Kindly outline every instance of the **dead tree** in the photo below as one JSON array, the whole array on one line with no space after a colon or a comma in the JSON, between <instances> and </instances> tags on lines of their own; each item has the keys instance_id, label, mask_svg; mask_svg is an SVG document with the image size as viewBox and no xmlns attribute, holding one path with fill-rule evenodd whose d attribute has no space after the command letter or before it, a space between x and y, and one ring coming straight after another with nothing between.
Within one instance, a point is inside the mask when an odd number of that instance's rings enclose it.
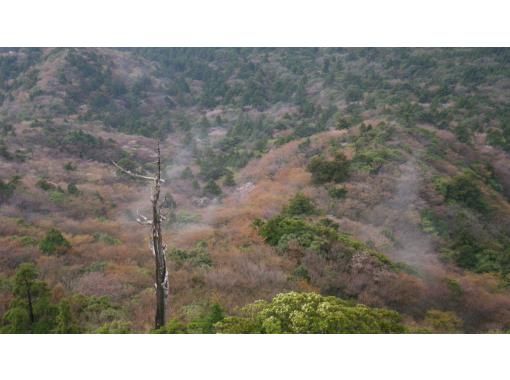
<instances>
[{"instance_id":1,"label":"dead tree","mask_svg":"<svg viewBox=\"0 0 510 380\"><path fill-rule=\"evenodd\" d=\"M166 219L161 213L161 205L159 202L161 183L165 183L161 176L161 164L160 147L158 141L157 150L157 170L155 176L147 176L131 172L123 168L113 161L112 162L119 170L133 177L151 181L153 183L151 192L152 220L138 213L136 221L141 225L151 225L151 233L150 248L154 256L155 262L155 277L156 299L155 328L158 329L165 325L166 317L166 304L168 296L168 273L165 254L166 247L163 241L161 229L161 222Z\"/></svg>"}]
</instances>

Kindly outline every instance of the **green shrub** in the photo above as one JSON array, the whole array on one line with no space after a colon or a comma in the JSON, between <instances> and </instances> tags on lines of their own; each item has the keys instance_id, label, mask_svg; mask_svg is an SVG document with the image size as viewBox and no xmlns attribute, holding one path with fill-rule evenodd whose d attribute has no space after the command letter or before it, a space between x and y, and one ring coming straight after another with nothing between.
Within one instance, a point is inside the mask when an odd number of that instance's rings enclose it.
<instances>
[{"instance_id":1,"label":"green shrub","mask_svg":"<svg viewBox=\"0 0 510 380\"><path fill-rule=\"evenodd\" d=\"M39 244L39 249L44 253L49 255L66 253L71 247L70 243L65 239L61 232L53 228L49 231L48 231L43 240Z\"/></svg>"},{"instance_id":2,"label":"green shrub","mask_svg":"<svg viewBox=\"0 0 510 380\"><path fill-rule=\"evenodd\" d=\"M230 171L228 171L223 181L223 185L228 187L232 187L236 186L236 183L234 179L233 173Z\"/></svg>"},{"instance_id":3,"label":"green shrub","mask_svg":"<svg viewBox=\"0 0 510 380\"><path fill-rule=\"evenodd\" d=\"M312 173L312 182L316 184L331 182L339 183L345 181L349 176L350 162L343 153L336 153L334 160L326 160L319 157L314 157L308 165L307 169Z\"/></svg>"},{"instance_id":4,"label":"green shrub","mask_svg":"<svg viewBox=\"0 0 510 380\"><path fill-rule=\"evenodd\" d=\"M346 189L343 187L332 187L328 189L328 193L332 198L339 199L343 199L346 197L347 193L347 189Z\"/></svg>"},{"instance_id":5,"label":"green shrub","mask_svg":"<svg viewBox=\"0 0 510 380\"><path fill-rule=\"evenodd\" d=\"M132 332L132 329L131 322L119 320L114 320L116 321L109 322L104 324L94 332L102 334L128 334Z\"/></svg>"},{"instance_id":6,"label":"green shrub","mask_svg":"<svg viewBox=\"0 0 510 380\"><path fill-rule=\"evenodd\" d=\"M72 195L79 195L80 193L80 192L76 184L74 183L69 183L67 186L67 192Z\"/></svg>"},{"instance_id":7,"label":"green shrub","mask_svg":"<svg viewBox=\"0 0 510 380\"><path fill-rule=\"evenodd\" d=\"M180 176L181 179L190 179L194 178L194 176L190 168L190 167L187 166L181 173Z\"/></svg>"},{"instance_id":8,"label":"green shrub","mask_svg":"<svg viewBox=\"0 0 510 380\"><path fill-rule=\"evenodd\" d=\"M49 194L49 198L52 202L56 204L61 205L66 201L66 195L59 189L48 192L50 193Z\"/></svg>"},{"instance_id":9,"label":"green shrub","mask_svg":"<svg viewBox=\"0 0 510 380\"><path fill-rule=\"evenodd\" d=\"M183 211L176 213L175 218L175 223L178 224L187 224L196 223L200 221L200 215L190 213Z\"/></svg>"},{"instance_id":10,"label":"green shrub","mask_svg":"<svg viewBox=\"0 0 510 380\"><path fill-rule=\"evenodd\" d=\"M420 212L421 220L421 226L424 232L436 235L445 235L448 231L448 227L445 222L440 219L433 211L429 209L425 209Z\"/></svg>"},{"instance_id":11,"label":"green shrub","mask_svg":"<svg viewBox=\"0 0 510 380\"><path fill-rule=\"evenodd\" d=\"M7 182L5 182L0 179L0 204L7 201L14 193L18 185L20 180L20 176L14 176Z\"/></svg>"},{"instance_id":12,"label":"green shrub","mask_svg":"<svg viewBox=\"0 0 510 380\"><path fill-rule=\"evenodd\" d=\"M435 310L429 310L426 314L425 320L425 324L431 328L434 332L439 333L450 333L461 332L463 324L462 320L456 316L454 312Z\"/></svg>"},{"instance_id":13,"label":"green shrub","mask_svg":"<svg viewBox=\"0 0 510 380\"><path fill-rule=\"evenodd\" d=\"M368 172L372 174L376 174L382 167L386 163L393 161L399 161L402 156L400 152L396 149L384 148L365 148L367 149L362 149L357 152L353 160L353 165L357 170L364 171Z\"/></svg>"},{"instance_id":14,"label":"green shrub","mask_svg":"<svg viewBox=\"0 0 510 380\"><path fill-rule=\"evenodd\" d=\"M300 265L293 271L292 275L296 278L301 279L308 281L310 280L309 272L308 271L306 267L302 265Z\"/></svg>"},{"instance_id":15,"label":"green shrub","mask_svg":"<svg viewBox=\"0 0 510 380\"><path fill-rule=\"evenodd\" d=\"M351 257L355 253L361 251L372 257L383 265L387 266L391 270L400 270L402 267L392 262L384 255L370 248L365 244L357 240L346 234L338 232L338 225L329 219L323 219L317 222L313 221L307 221L295 216L290 216L282 213L266 221L258 219L254 221L254 226L267 243L275 247L281 252L286 252L291 246L295 248L297 246L304 250L308 250L331 260L340 260Z\"/></svg>"},{"instance_id":16,"label":"green shrub","mask_svg":"<svg viewBox=\"0 0 510 380\"><path fill-rule=\"evenodd\" d=\"M405 332L401 316L397 312L384 309L372 308L330 296L324 296L314 293L300 293L293 292L276 295L270 302L258 301L243 308L241 317L226 317L223 321L216 323L216 330L221 333L350 333L401 333Z\"/></svg>"},{"instance_id":17,"label":"green shrub","mask_svg":"<svg viewBox=\"0 0 510 380\"><path fill-rule=\"evenodd\" d=\"M477 181L471 172L466 171L454 177L446 184L445 195L446 200L453 200L482 213L488 211L488 206L483 197Z\"/></svg>"},{"instance_id":18,"label":"green shrub","mask_svg":"<svg viewBox=\"0 0 510 380\"><path fill-rule=\"evenodd\" d=\"M47 181L46 179L42 178L41 180L40 178L36 184L36 186L45 191L56 190L57 188L55 185Z\"/></svg>"},{"instance_id":19,"label":"green shrub","mask_svg":"<svg viewBox=\"0 0 510 380\"><path fill-rule=\"evenodd\" d=\"M283 213L290 216L317 215L318 211L313 200L301 193L297 193L289 202L287 206L284 208Z\"/></svg>"},{"instance_id":20,"label":"green shrub","mask_svg":"<svg viewBox=\"0 0 510 380\"><path fill-rule=\"evenodd\" d=\"M212 266L213 264L212 260L209 254L207 247L207 243L205 241L201 241L196 244L194 248L190 250L178 249L176 248L170 251L168 255L168 258L177 265L178 269L179 268L186 263L196 267L203 267L207 268Z\"/></svg>"},{"instance_id":21,"label":"green shrub","mask_svg":"<svg viewBox=\"0 0 510 380\"><path fill-rule=\"evenodd\" d=\"M121 240L110 235L110 234L103 232L95 232L93 236L96 241L102 242L108 245L117 245L121 244Z\"/></svg>"},{"instance_id":22,"label":"green shrub","mask_svg":"<svg viewBox=\"0 0 510 380\"><path fill-rule=\"evenodd\" d=\"M68 162L63 166L66 171L75 171L77 169L76 165L71 162Z\"/></svg>"},{"instance_id":23,"label":"green shrub","mask_svg":"<svg viewBox=\"0 0 510 380\"><path fill-rule=\"evenodd\" d=\"M350 128L352 124L347 118L343 117L340 118L339 117L336 123L336 128L340 130L344 129L348 129Z\"/></svg>"},{"instance_id":24,"label":"green shrub","mask_svg":"<svg viewBox=\"0 0 510 380\"><path fill-rule=\"evenodd\" d=\"M204 196L220 196L222 193L222 191L215 181L211 180L210 180L203 189L203 192Z\"/></svg>"},{"instance_id":25,"label":"green shrub","mask_svg":"<svg viewBox=\"0 0 510 380\"><path fill-rule=\"evenodd\" d=\"M165 326L157 330L154 330L153 333L166 334L211 334L216 332L215 325L223 320L225 317L223 308L219 304L215 303L214 304L205 306L199 306L199 311L190 318L184 318L188 321L183 321L174 318L168 321Z\"/></svg>"}]
</instances>

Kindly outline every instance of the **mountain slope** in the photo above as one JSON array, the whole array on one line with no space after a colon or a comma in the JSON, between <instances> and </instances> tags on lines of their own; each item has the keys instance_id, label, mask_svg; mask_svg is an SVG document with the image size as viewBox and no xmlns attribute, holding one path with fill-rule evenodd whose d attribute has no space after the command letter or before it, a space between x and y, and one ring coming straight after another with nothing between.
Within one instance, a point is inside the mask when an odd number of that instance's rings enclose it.
<instances>
[{"instance_id":1,"label":"mountain slope","mask_svg":"<svg viewBox=\"0 0 510 380\"><path fill-rule=\"evenodd\" d=\"M314 291L400 312L411 329L428 326L435 311L450 312L461 321L461 331L478 332L510 329L508 281L510 269L510 121L508 111L508 49L93 49L5 49L0 51L0 231L1 314L8 309L12 295L7 281L21 262L33 261L52 290L52 301L70 300L72 312L80 315L84 303L100 305L110 311L89 316L87 327L91 331L111 322L129 322L136 332L151 328L153 303L152 258L147 248L147 232L134 223L137 212L148 212L149 188L115 170L111 159L134 171L151 172L156 138L161 139L167 184L164 190L169 221L164 227L170 262L170 315L183 321L216 302L232 314L243 305L287 291ZM65 254L46 254L39 247L52 227L62 231L70 245ZM286 215L289 202L300 192L313 202L318 212L308 215ZM285 229L272 244L259 227L264 225Z\"/></svg>"}]
</instances>

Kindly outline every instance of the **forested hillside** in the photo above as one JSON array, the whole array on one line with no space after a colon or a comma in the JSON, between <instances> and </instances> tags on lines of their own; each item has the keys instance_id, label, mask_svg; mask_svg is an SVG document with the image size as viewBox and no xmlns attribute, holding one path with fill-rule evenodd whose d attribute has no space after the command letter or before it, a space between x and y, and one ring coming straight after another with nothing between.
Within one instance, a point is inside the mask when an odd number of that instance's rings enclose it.
<instances>
[{"instance_id":1,"label":"forested hillside","mask_svg":"<svg viewBox=\"0 0 510 380\"><path fill-rule=\"evenodd\" d=\"M112 161L135 174L153 173L157 140L161 145L164 184L161 189L169 276L168 323L158 333L293 333L506 332L510 330L510 49L174 48L66 48L24 49L1 48L0 53L0 331L8 333L153 332L154 310L154 259L149 248L150 230L136 223L137 216L151 214L149 184L117 169Z\"/></svg>"}]
</instances>

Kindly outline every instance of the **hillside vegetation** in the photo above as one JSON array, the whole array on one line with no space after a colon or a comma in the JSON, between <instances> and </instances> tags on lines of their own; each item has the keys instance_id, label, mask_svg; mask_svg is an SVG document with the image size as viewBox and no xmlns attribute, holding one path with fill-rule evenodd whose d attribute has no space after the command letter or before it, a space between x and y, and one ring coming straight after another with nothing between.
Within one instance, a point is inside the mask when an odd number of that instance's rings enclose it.
<instances>
[{"instance_id":1,"label":"hillside vegetation","mask_svg":"<svg viewBox=\"0 0 510 380\"><path fill-rule=\"evenodd\" d=\"M20 333L119 333L152 331L154 303L153 258L148 248L149 231L136 224L137 214L150 215L148 184L114 168L112 160L133 173L154 172L156 140L161 142L165 184L162 191L170 286L167 325L158 333L308 333L507 332L510 325L510 49L172 48L86 48L1 49L0 56L0 331Z\"/></svg>"}]
</instances>

